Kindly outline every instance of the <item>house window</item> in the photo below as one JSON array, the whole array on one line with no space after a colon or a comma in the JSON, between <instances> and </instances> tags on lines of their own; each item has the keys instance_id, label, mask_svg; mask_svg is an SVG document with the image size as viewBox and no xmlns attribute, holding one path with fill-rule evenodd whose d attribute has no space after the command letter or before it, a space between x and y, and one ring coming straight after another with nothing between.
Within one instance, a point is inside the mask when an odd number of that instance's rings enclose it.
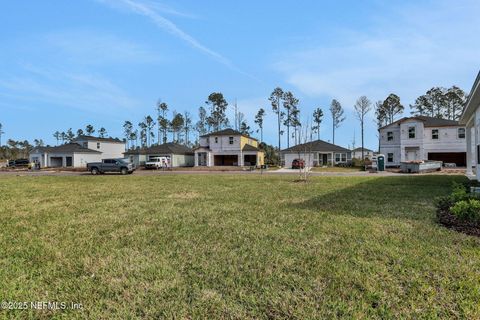
<instances>
[{"instance_id":1,"label":"house window","mask_svg":"<svg viewBox=\"0 0 480 320\"><path fill-rule=\"evenodd\" d=\"M408 128L408 133L409 139L415 139L416 134L415 127L416 126L412 126Z\"/></svg>"},{"instance_id":2,"label":"house window","mask_svg":"<svg viewBox=\"0 0 480 320\"><path fill-rule=\"evenodd\" d=\"M392 153L388 153L387 156L387 162L392 163L394 160L394 154Z\"/></svg>"},{"instance_id":3,"label":"house window","mask_svg":"<svg viewBox=\"0 0 480 320\"><path fill-rule=\"evenodd\" d=\"M432 139L434 140L438 140L439 138L439 129L432 129Z\"/></svg>"},{"instance_id":4,"label":"house window","mask_svg":"<svg viewBox=\"0 0 480 320\"><path fill-rule=\"evenodd\" d=\"M229 137L229 144L232 145L233 145L234 141L234 138L233 137Z\"/></svg>"},{"instance_id":5,"label":"house window","mask_svg":"<svg viewBox=\"0 0 480 320\"><path fill-rule=\"evenodd\" d=\"M347 160L347 154L345 153L336 153L335 156L335 162L346 162Z\"/></svg>"},{"instance_id":6,"label":"house window","mask_svg":"<svg viewBox=\"0 0 480 320\"><path fill-rule=\"evenodd\" d=\"M100 149L100 142L97 142L97 149Z\"/></svg>"},{"instance_id":7,"label":"house window","mask_svg":"<svg viewBox=\"0 0 480 320\"><path fill-rule=\"evenodd\" d=\"M466 133L466 132L465 128L458 128L458 138L461 139L465 139Z\"/></svg>"},{"instance_id":8,"label":"house window","mask_svg":"<svg viewBox=\"0 0 480 320\"><path fill-rule=\"evenodd\" d=\"M215 139L215 143L218 143L218 137L213 138Z\"/></svg>"},{"instance_id":9,"label":"house window","mask_svg":"<svg viewBox=\"0 0 480 320\"><path fill-rule=\"evenodd\" d=\"M88 142L83 142L83 146L84 148L88 148Z\"/></svg>"},{"instance_id":10,"label":"house window","mask_svg":"<svg viewBox=\"0 0 480 320\"><path fill-rule=\"evenodd\" d=\"M479 164L480 166L480 145L477 145L477 164Z\"/></svg>"},{"instance_id":11,"label":"house window","mask_svg":"<svg viewBox=\"0 0 480 320\"><path fill-rule=\"evenodd\" d=\"M389 131L391 132L387 132L387 141L393 141L394 136L393 138L393 132Z\"/></svg>"}]
</instances>

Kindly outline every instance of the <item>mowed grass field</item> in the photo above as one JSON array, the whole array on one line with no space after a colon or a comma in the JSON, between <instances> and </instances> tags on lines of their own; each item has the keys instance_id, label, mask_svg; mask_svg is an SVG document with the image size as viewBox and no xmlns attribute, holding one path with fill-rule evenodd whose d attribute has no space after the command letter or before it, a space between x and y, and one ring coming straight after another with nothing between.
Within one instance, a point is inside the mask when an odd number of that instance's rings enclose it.
<instances>
[{"instance_id":1,"label":"mowed grass field","mask_svg":"<svg viewBox=\"0 0 480 320\"><path fill-rule=\"evenodd\" d=\"M63 177L0 177L0 300L5 301L51 301L82 303L83 310L0 310L2 318L50 318L131 319L135 318L224 319L403 318L480 318L480 239L451 231L436 224L433 198L449 192L452 181L464 181L464 177L446 176L375 177L313 177L308 184L294 182L295 176L247 175L199 175L109 176Z\"/></svg>"}]
</instances>

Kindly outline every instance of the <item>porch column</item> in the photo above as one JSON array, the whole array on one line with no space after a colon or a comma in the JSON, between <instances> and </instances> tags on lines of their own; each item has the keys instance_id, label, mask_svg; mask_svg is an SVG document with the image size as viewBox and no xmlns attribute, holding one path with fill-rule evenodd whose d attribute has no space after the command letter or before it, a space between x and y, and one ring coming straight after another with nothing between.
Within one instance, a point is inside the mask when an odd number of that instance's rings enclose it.
<instances>
[{"instance_id":1,"label":"porch column","mask_svg":"<svg viewBox=\"0 0 480 320\"><path fill-rule=\"evenodd\" d=\"M334 167L335 157L334 159L334 154L332 151L331 156L331 167Z\"/></svg>"},{"instance_id":2,"label":"porch column","mask_svg":"<svg viewBox=\"0 0 480 320\"><path fill-rule=\"evenodd\" d=\"M473 155L472 150L472 128L467 123L466 130L466 160L467 164L466 165L467 169L466 170L466 174L467 176L471 176L473 175L472 164Z\"/></svg>"},{"instance_id":3,"label":"porch column","mask_svg":"<svg viewBox=\"0 0 480 320\"><path fill-rule=\"evenodd\" d=\"M474 119L473 126L474 124L475 143L475 147L472 153L473 155L473 157L471 158L475 159L475 164L476 178L479 182L480 180L480 168L479 164L480 160L478 157L477 153L477 149L480 144L480 131L479 133L480 127L478 126L478 122L476 123Z\"/></svg>"},{"instance_id":4,"label":"porch column","mask_svg":"<svg viewBox=\"0 0 480 320\"><path fill-rule=\"evenodd\" d=\"M48 167L48 155L45 151L44 156L44 167Z\"/></svg>"}]
</instances>

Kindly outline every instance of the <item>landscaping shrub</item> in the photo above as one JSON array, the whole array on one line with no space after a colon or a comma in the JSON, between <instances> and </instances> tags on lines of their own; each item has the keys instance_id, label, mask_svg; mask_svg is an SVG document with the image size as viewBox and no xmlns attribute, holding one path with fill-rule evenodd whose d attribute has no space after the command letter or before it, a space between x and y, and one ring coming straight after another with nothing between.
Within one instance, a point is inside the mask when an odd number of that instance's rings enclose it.
<instances>
[{"instance_id":1,"label":"landscaping shrub","mask_svg":"<svg viewBox=\"0 0 480 320\"><path fill-rule=\"evenodd\" d=\"M473 198L466 200L462 200L454 204L450 209L451 212L458 217L463 220L473 221L477 222L480 221L480 200L474 199Z\"/></svg>"},{"instance_id":2,"label":"landscaping shrub","mask_svg":"<svg viewBox=\"0 0 480 320\"><path fill-rule=\"evenodd\" d=\"M452 186L452 191L450 195L438 198L436 203L437 209L437 217L439 222L443 225L465 233L480 236L480 198L478 195L470 193L470 184L464 184L454 183Z\"/></svg>"}]
</instances>

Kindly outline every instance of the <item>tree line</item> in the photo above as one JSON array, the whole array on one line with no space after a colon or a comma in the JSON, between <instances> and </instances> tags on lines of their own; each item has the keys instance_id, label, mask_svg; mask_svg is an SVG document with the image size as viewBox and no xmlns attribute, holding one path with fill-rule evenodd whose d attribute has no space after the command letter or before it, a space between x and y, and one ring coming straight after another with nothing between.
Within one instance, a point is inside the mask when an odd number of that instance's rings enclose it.
<instances>
[{"instance_id":1,"label":"tree line","mask_svg":"<svg viewBox=\"0 0 480 320\"><path fill-rule=\"evenodd\" d=\"M189 112L178 112L170 107L166 102L159 101L156 105L156 117L147 115L136 126L132 121L126 120L123 125L123 135L128 149L151 146L168 142L174 142L184 144L191 147L198 143L197 138L210 132L232 127L244 134L251 135L254 131L248 124L244 114L238 111L235 102L234 107L235 118L232 125L227 115L229 104L221 92L213 92L207 98L203 105L198 108L196 123ZM319 141L324 112L321 107L316 107L306 121L301 121L300 100L290 91L278 87L273 90L268 99L271 105L271 110L276 120L278 146L271 150L282 150L282 136L286 134L286 147L299 144L302 126L308 125L311 131L310 140L315 136ZM418 97L410 107L412 114L455 120L459 120L466 98L465 92L456 85L449 88L433 87L424 94ZM359 97L354 106L354 114L360 125L362 146L364 150L364 129L368 114L373 109L375 113L376 125L380 128L396 121L405 109L398 95L390 93L385 100L378 101L374 104L365 96ZM96 132L99 137L103 138L107 136L107 130L102 127L97 130L89 123L85 128L74 131L70 128L65 131L56 131L52 134L57 144L71 142L76 138L83 135L93 136ZM344 107L337 99L332 99L329 108L332 124L332 143L335 143L336 133L346 119ZM254 117L254 122L257 127L255 131L260 134L260 141L263 142L264 119L267 113L266 109L260 107ZM28 141L19 141L9 140L2 150L11 149L18 153L31 147ZM34 146L45 146L42 139L34 139ZM3 127L0 122L0 145L2 147ZM7 151L2 153L4 158Z\"/></svg>"},{"instance_id":2,"label":"tree line","mask_svg":"<svg viewBox=\"0 0 480 320\"><path fill-rule=\"evenodd\" d=\"M210 132L232 127L229 119L227 115L227 109L229 105L222 93L218 92L213 92L207 98L204 104L198 108L198 119L195 123L190 113L186 111L182 113L173 109L165 102L159 101L156 105L156 117L147 114L136 126L131 120L126 120L123 125L123 133L128 149L143 147L148 147L157 144L172 142L193 146L197 144L197 140L192 138L193 134L197 137L204 135ZM236 130L248 135L253 133L245 118L243 113L239 112L235 109L235 119L233 124ZM255 121L257 123L263 123L263 117L260 112Z\"/></svg>"}]
</instances>

